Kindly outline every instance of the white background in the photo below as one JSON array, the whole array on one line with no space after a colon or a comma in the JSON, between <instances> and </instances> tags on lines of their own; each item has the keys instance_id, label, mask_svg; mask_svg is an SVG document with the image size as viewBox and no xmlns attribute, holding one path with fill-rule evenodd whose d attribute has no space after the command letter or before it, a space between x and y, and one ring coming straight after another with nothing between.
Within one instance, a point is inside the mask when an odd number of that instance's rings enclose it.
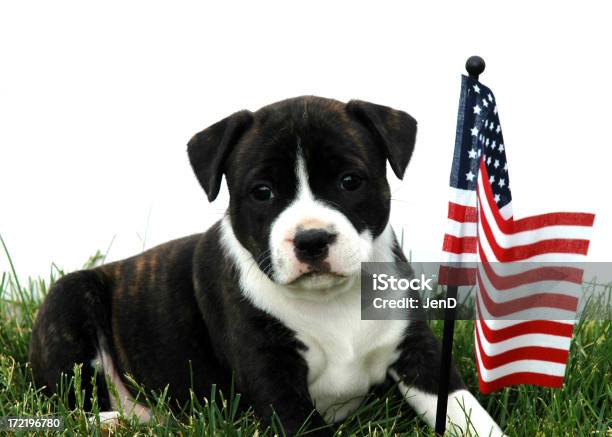
<instances>
[{"instance_id":1,"label":"white background","mask_svg":"<svg viewBox=\"0 0 612 437\"><path fill-rule=\"evenodd\" d=\"M589 259L612 261L612 209L610 192L612 71L610 11L601 7L556 2L500 5L489 2L318 2L216 2L215 6L177 2L19 2L0 6L0 230L21 275L47 275L52 261L67 269L78 268L96 249L106 251L114 237L108 259L119 259L175 237L202 231L222 215L228 200L225 192L212 204L208 204L189 167L185 149L192 134L241 108L254 109L281 99L308 93L345 100L359 98L405 110L420 121L416 151L403 182L392 179L394 225L405 230L404 245L416 260L439 260L446 213L448 179L453 145L461 73L467 56L480 53L488 64L481 81L493 88L498 101L510 167L515 217L560 210L595 212L597 216ZM6 257L0 254L0 272L7 269Z\"/></svg>"}]
</instances>

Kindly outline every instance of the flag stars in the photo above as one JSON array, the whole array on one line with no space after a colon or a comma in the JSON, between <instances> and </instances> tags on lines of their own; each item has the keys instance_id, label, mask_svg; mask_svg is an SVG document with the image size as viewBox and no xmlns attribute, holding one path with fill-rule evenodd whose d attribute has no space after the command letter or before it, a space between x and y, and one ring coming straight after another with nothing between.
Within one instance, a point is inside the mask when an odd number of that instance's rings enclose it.
<instances>
[{"instance_id":1,"label":"flag stars","mask_svg":"<svg viewBox=\"0 0 612 437\"><path fill-rule=\"evenodd\" d=\"M453 163L451 185L461 189L470 190L475 190L480 182L477 178L484 177L483 182L490 187L491 201L494 197L495 206L501 207L510 201L508 166L505 154L505 145L503 144L502 131L497 109L497 101L490 90L476 81L472 81L467 87L468 98L466 104L462 109L465 120L470 120L463 133L461 149L458 161ZM478 173L480 164L484 165L486 169L486 176Z\"/></svg>"}]
</instances>

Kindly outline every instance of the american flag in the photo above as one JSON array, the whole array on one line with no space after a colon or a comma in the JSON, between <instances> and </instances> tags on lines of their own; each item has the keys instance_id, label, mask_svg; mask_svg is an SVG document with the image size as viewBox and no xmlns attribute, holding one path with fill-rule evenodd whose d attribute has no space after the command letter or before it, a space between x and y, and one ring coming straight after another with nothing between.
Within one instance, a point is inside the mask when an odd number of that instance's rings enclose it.
<instances>
[{"instance_id":1,"label":"american flag","mask_svg":"<svg viewBox=\"0 0 612 437\"><path fill-rule=\"evenodd\" d=\"M570 262L584 260L587 253L594 215L583 213L551 213L515 220L513 216L508 167L496 100L491 90L476 80L463 75L454 154L451 173L447 231L444 237L443 250L446 260L440 272L440 282L455 286L477 285L475 334L477 367L481 392L488 393L509 385L524 384L557 387L562 385L582 282L582 270L569 266ZM533 320L540 308L556 309L559 320ZM553 262L555 266L542 266L543 262Z\"/></svg>"}]
</instances>

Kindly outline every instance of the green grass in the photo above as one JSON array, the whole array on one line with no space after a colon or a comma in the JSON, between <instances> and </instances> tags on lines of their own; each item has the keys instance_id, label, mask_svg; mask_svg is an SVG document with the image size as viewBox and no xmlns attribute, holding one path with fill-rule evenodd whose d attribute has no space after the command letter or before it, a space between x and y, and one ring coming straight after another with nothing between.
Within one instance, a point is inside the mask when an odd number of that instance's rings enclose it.
<instances>
[{"instance_id":1,"label":"green grass","mask_svg":"<svg viewBox=\"0 0 612 437\"><path fill-rule=\"evenodd\" d=\"M536 435L547 436L567 435L571 436L612 435L611 410L612 388L611 380L612 332L610 321L582 321L576 325L565 385L562 389L549 389L526 386L508 388L488 396L478 394L473 348L473 321L458 321L456 325L454 356L462 376L470 389L509 435L528 436ZM67 395L71 390L76 392L78 402L82 405L81 382L78 367L64 385L65 389L62 394L47 397L32 385L27 353L32 324L41 300L51 285L63 272L54 265L48 278L21 282L13 270L0 275L0 416L29 415L56 415L64 417L66 425L65 435L104 435L93 413L68 408ZM129 436L138 435L215 435L248 436L282 435L282 430L276 424L270 429L261 425L250 410L239 414L240 394L212 392L206 398L193 395L190 404L181 412L171 412L165 394L161 393L146 398L142 389L140 395L153 411L153 421L146 425L138 425L134 419L123 420L113 435ZM413 435L435 435L410 409L393 388L386 392L370 396L362 407L339 427L337 435L371 435L380 436ZM86 266L98 263L102 257L98 254L89 260ZM441 330L441 323L435 321L432 325L439 336Z\"/></svg>"}]
</instances>

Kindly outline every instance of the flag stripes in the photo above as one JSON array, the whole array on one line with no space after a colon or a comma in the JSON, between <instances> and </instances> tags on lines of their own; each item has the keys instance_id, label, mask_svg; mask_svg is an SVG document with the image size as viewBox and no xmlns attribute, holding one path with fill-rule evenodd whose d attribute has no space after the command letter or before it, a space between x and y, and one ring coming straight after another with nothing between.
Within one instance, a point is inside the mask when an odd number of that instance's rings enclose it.
<instances>
[{"instance_id":1,"label":"flag stripes","mask_svg":"<svg viewBox=\"0 0 612 437\"><path fill-rule=\"evenodd\" d=\"M447 223L443 241L445 260L439 270L439 282L450 286L477 285L475 333L477 367L481 391L487 393L512 384L533 384L557 388L563 381L579 299L582 292L582 270L569 266L570 262L585 261L594 219L594 214L566 212L543 214L515 220L512 210L512 200L504 140L501 130L496 101L491 91L475 79L463 76L457 124L457 133L451 171ZM547 263L546 268L539 264L534 269L534 263Z\"/></svg>"},{"instance_id":2,"label":"flag stripes","mask_svg":"<svg viewBox=\"0 0 612 437\"><path fill-rule=\"evenodd\" d=\"M574 319L581 290L582 270L565 265L527 270L517 274L505 275L497 273L492 263L503 263L539 259L552 253L576 256L586 256L589 243L588 236L594 217L590 214L562 213L546 214L522 220L520 226L514 227L515 220L503 218L497 209L486 166L481 161L477 187L478 213L477 251L481 262L476 269L478 292L476 301L477 315L475 330L476 354L480 388L483 393L489 393L509 384L532 384L558 388L562 383L572 335L573 322L567 323L544 320L530 320L552 309L554 314ZM519 319L515 325L501 327L499 318Z\"/></svg>"}]
</instances>

